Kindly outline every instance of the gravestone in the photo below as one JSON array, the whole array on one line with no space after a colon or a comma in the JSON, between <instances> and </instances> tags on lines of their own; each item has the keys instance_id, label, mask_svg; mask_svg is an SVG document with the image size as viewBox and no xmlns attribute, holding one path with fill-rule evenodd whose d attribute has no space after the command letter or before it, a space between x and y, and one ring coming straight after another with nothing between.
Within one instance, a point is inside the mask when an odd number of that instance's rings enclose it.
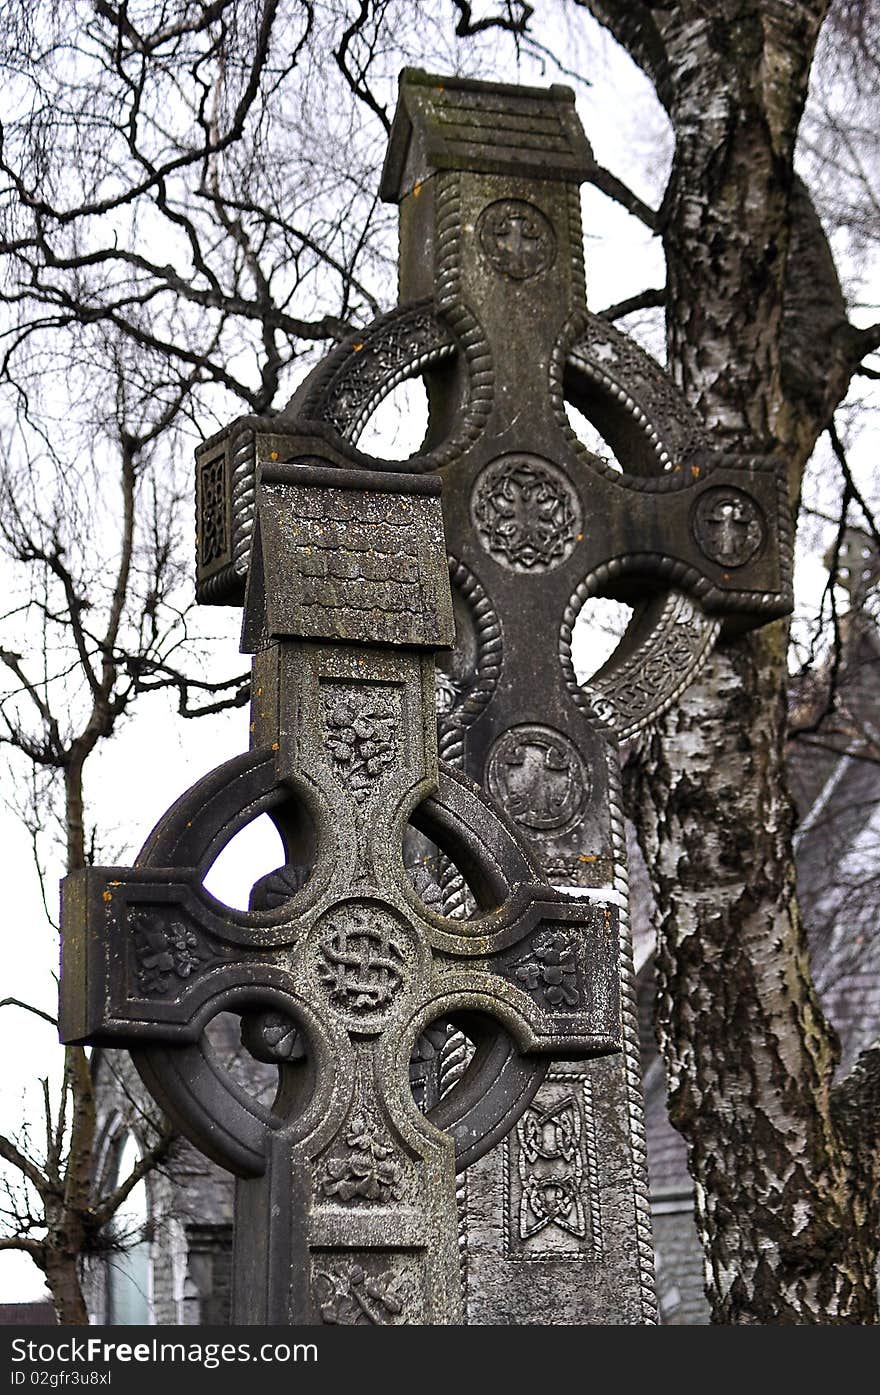
<instances>
[{"instance_id":1,"label":"gravestone","mask_svg":"<svg viewBox=\"0 0 880 1395\"><path fill-rule=\"evenodd\" d=\"M587 309L578 187L593 160L568 90L509 87L406 71L380 192L400 206L400 308L372 323L330 354L276 419L242 418L199 450L199 594L205 602L240 603L248 567L255 483L267 461L289 459L291 433L307 429L355 445L374 408L401 380L421 374L429 391L430 421L424 446L403 465L356 455L362 468L441 473L457 642L440 660L438 727L442 759L479 782L504 807L550 881L581 904L612 902L619 908L622 1051L577 1064L559 1055L514 1127L465 1174L460 1190L466 1319L475 1323L651 1322L655 1311L618 747L675 702L721 634L764 623L790 609L791 539L784 471L777 460L716 449L665 374L634 343ZM633 605L633 620L614 655L586 686L577 682L572 661L572 634L580 609L598 594ZM568 422L566 400L588 417L611 448L608 456L586 449ZM468 906L460 878L447 866L440 875L446 910L462 915Z\"/></svg>"},{"instance_id":2,"label":"gravestone","mask_svg":"<svg viewBox=\"0 0 880 1395\"><path fill-rule=\"evenodd\" d=\"M242 643L253 654L252 752L226 763L192 788L161 820L133 867L90 867L67 877L63 889L62 1040L129 1046L146 1083L174 1121L208 1154L237 1174L233 1320L242 1323L385 1325L462 1321L455 1168L522 1114L544 1073L542 1058L595 1056L621 1049L616 910L611 902L576 903L548 883L505 820L468 780L437 768L434 652L452 644L452 607L437 478L351 470L346 455L315 438L288 442L289 463L265 467L259 480ZM247 913L221 905L203 886L204 877L219 850L244 822L269 810L288 844L285 868L258 883ZM486 1047L430 1121L416 1108L409 1083L413 1044L433 1021L451 1016L486 1038ZM466 871L478 909L466 924L450 918L419 897L403 866L404 830L414 817ZM213 1061L202 1034L213 1015L229 1008L242 1013L242 1041L256 1058L280 1066L280 1089L271 1110L256 1106Z\"/></svg>"}]
</instances>

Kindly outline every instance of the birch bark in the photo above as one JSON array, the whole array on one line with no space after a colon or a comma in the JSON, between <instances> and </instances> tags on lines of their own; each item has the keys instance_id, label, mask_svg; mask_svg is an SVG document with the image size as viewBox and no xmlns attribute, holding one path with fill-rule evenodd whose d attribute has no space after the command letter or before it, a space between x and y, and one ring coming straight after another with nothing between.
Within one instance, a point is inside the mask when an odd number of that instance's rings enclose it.
<instances>
[{"instance_id":1,"label":"birch bark","mask_svg":"<svg viewBox=\"0 0 880 1395\"><path fill-rule=\"evenodd\" d=\"M792 812L785 781L787 628L783 622L723 645L703 675L629 762L628 797L658 904L658 1035L667 1068L671 1119L687 1141L713 1321L728 1323L876 1323L877 1201L876 1053L867 1053L853 1078L835 1091L836 1037L820 1010L812 984L794 882ZM805 464L865 349L849 323L828 246L807 194L793 173L794 147L816 41L827 7L823 0L725 0L711 6L694 0L658 5L587 0L588 8L652 78L675 131L675 157L659 221L668 269L666 312L670 370L718 440L735 449L774 451L786 459L794 509Z\"/></svg>"}]
</instances>

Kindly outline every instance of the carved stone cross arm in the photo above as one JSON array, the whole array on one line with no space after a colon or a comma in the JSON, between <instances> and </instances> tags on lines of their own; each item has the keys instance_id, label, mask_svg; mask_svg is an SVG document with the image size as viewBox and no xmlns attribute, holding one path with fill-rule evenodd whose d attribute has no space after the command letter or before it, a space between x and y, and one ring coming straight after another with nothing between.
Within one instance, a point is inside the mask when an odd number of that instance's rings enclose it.
<instances>
[{"instance_id":1,"label":"carved stone cross arm","mask_svg":"<svg viewBox=\"0 0 880 1395\"><path fill-rule=\"evenodd\" d=\"M133 868L88 868L65 880L63 900L62 1034L64 1039L128 1045L158 1098L198 1144L241 1175L237 1200L236 1315L239 1321L381 1323L458 1321L460 1317L455 1161L525 1110L541 1075L496 1063L489 1075L489 1122L479 1059L462 1107L442 1100L437 1126L416 1110L407 1069L415 1038L436 1019L501 1023L522 1057L602 1055L620 1049L617 906L606 898L573 902L546 883L504 819L470 782L437 770L433 651L452 643L452 612L437 480L353 471L318 439L303 439L296 464L267 465L260 478L243 634L253 658L252 750L202 780L165 815ZM288 841L290 863L257 886L247 913L221 905L203 887L206 871L232 832L267 809ZM201 1037L212 1016L227 1008L243 1013L244 1039L260 1058L282 1064L282 1085L272 1110L240 1119L242 1105L207 1066ZM422 816L458 859L473 888L478 912L469 922L452 921L421 900L402 863L408 819L433 800L436 809Z\"/></svg>"},{"instance_id":2,"label":"carved stone cross arm","mask_svg":"<svg viewBox=\"0 0 880 1395\"><path fill-rule=\"evenodd\" d=\"M402 378L424 376L431 406L428 435L405 469L444 471L446 533L455 562L496 596L511 588L560 622L544 625L546 673L570 665L571 630L584 601L599 593L636 605L638 612L625 644L591 687L604 720L622 737L651 719L696 671L719 630L759 625L791 609L791 523L783 461L762 453L735 454L714 442L666 375L636 343L587 309L578 187L593 160L567 88L529 89L404 71L381 189L382 198L400 204L400 308L352 335L318 367L275 419L241 418L198 451L200 596L224 604L242 595L253 516L253 483L261 459L289 459L296 432L306 426L355 443L376 405ZM600 436L577 437L565 404L581 412ZM534 615L520 604L504 611L508 628L519 614L524 631L534 634ZM516 663L517 635L504 653L507 668ZM365 467L399 468L361 456Z\"/></svg>"}]
</instances>

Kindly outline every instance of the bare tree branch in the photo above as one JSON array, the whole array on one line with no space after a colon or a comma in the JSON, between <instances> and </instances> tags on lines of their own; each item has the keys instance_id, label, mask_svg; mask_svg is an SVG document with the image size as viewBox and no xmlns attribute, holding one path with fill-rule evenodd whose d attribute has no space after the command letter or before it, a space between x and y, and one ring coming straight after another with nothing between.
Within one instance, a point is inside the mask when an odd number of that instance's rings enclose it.
<instances>
[{"instance_id":1,"label":"bare tree branch","mask_svg":"<svg viewBox=\"0 0 880 1395\"><path fill-rule=\"evenodd\" d=\"M56 1018L42 1010L32 1005L13 997L7 997L0 1001L0 1008L8 1006L13 1006L27 1012L39 1017L57 1029L58 1023Z\"/></svg>"},{"instance_id":2,"label":"bare tree branch","mask_svg":"<svg viewBox=\"0 0 880 1395\"><path fill-rule=\"evenodd\" d=\"M662 307L665 302L665 289L651 288L639 293L608 307L604 310L599 312L599 317L610 322L615 321L637 311L651 308Z\"/></svg>"}]
</instances>

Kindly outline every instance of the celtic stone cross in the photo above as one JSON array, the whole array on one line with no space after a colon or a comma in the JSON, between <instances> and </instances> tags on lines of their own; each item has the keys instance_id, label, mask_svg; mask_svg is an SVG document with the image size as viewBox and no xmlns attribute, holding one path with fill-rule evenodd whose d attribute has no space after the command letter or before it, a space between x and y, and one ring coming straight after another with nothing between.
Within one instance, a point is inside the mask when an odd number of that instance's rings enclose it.
<instances>
[{"instance_id":1,"label":"celtic stone cross","mask_svg":"<svg viewBox=\"0 0 880 1395\"><path fill-rule=\"evenodd\" d=\"M593 159L567 90L512 87L405 71L381 188L383 198L400 204L400 305L332 352L277 418L242 418L199 450L199 588L205 602L240 603L247 572L257 474L262 461L288 458L293 433L308 428L354 445L378 403L401 381L420 374L427 387L431 415L425 443L404 465L358 456L363 469L442 473L457 641L440 660L437 713L441 756L479 782L507 811L550 880L583 902L614 899L621 911L622 1053L579 1063L558 1057L513 1128L466 1172L463 1228L468 1322L651 1322L655 1309L617 745L653 721L690 683L719 634L764 623L790 609L790 522L783 469L774 458L729 453L712 442L665 374L634 342L587 309L578 188ZM633 619L614 655L585 685L577 681L572 660L572 633L581 608L598 594L632 605ZM606 446L588 450L568 422L566 401L588 418ZM444 906L465 913L467 892L440 867ZM499 1136L487 1120L482 1149ZM498 1046L498 1075L511 1056Z\"/></svg>"},{"instance_id":2,"label":"celtic stone cross","mask_svg":"<svg viewBox=\"0 0 880 1395\"><path fill-rule=\"evenodd\" d=\"M548 1055L578 1058L620 1050L616 907L610 902L574 903L544 880L507 824L469 781L437 770L434 651L452 644L452 609L437 478L364 472L319 438L288 441L289 462L261 470L244 623L244 647L253 652L252 751L216 769L181 798L155 829L134 867L89 867L64 881L61 1029L64 1040L129 1046L150 1089L184 1131L221 1164L237 1173L233 1319L239 1322L360 1324L447 1323L462 1320L455 1166L527 1107ZM268 810L288 845L285 870L257 883L249 912L236 912L212 898L202 881L217 852L245 821ZM431 1122L415 1107L408 1064L417 1038L438 1018L459 1021L488 1045ZM403 865L404 829L413 817L466 869L476 913L465 923L421 900ZM279 1092L271 1108L261 1109L226 1076L204 1042L204 1026L224 1008L242 1013L244 1043L257 1058L281 1066ZM580 1204L547 1188L539 1204L569 1226L577 1225ZM529 1144L537 1161L555 1124L545 1110L534 1115ZM510 1049L493 1059L499 1031Z\"/></svg>"}]
</instances>

